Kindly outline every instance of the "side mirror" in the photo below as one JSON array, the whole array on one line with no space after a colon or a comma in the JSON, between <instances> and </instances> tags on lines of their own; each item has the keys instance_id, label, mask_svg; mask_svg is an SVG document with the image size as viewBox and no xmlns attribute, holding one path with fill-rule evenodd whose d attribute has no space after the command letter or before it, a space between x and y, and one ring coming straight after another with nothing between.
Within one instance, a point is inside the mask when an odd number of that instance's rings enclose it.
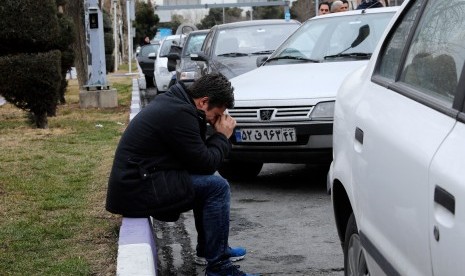
<instances>
[{"instance_id":1,"label":"side mirror","mask_svg":"<svg viewBox=\"0 0 465 276\"><path fill-rule=\"evenodd\" d=\"M179 60L181 59L180 55L177 53L170 52L167 56L168 60L175 60L173 61Z\"/></svg>"},{"instance_id":2,"label":"side mirror","mask_svg":"<svg viewBox=\"0 0 465 276\"><path fill-rule=\"evenodd\" d=\"M196 53L194 53L190 55L191 60L196 61L200 61L207 62L207 57L204 53L200 52Z\"/></svg>"},{"instance_id":3,"label":"side mirror","mask_svg":"<svg viewBox=\"0 0 465 276\"><path fill-rule=\"evenodd\" d=\"M359 28L359 33L356 39L352 42L351 47L352 48L356 47L357 46L362 42L369 36L370 32L370 28L368 24L365 24Z\"/></svg>"},{"instance_id":4,"label":"side mirror","mask_svg":"<svg viewBox=\"0 0 465 276\"><path fill-rule=\"evenodd\" d=\"M169 72L175 71L176 69L176 60L169 59L167 62L167 68Z\"/></svg>"},{"instance_id":5,"label":"side mirror","mask_svg":"<svg viewBox=\"0 0 465 276\"><path fill-rule=\"evenodd\" d=\"M257 67L259 67L263 64L265 63L265 62L268 58L268 56L259 56L258 58L257 56L256 63Z\"/></svg>"},{"instance_id":6,"label":"side mirror","mask_svg":"<svg viewBox=\"0 0 465 276\"><path fill-rule=\"evenodd\" d=\"M149 53L148 58L151 59L156 59L156 53Z\"/></svg>"}]
</instances>

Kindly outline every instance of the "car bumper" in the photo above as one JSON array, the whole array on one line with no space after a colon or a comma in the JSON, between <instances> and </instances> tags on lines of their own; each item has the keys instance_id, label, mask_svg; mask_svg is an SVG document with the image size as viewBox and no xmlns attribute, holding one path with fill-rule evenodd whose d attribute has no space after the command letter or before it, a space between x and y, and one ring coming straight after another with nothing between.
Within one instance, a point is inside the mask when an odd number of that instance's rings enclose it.
<instances>
[{"instance_id":1,"label":"car bumper","mask_svg":"<svg viewBox=\"0 0 465 276\"><path fill-rule=\"evenodd\" d=\"M168 87L173 75L172 73L168 74L155 74L155 80L157 88L158 91L161 92L167 91L169 87Z\"/></svg>"},{"instance_id":2,"label":"car bumper","mask_svg":"<svg viewBox=\"0 0 465 276\"><path fill-rule=\"evenodd\" d=\"M296 124L275 124L271 125L255 124L238 124L237 128L247 128L286 127L284 128L292 127L296 129L297 137L297 141L286 143L238 143L233 135L231 138L232 146L232 150L228 159L233 160L252 160L265 163L296 163L319 164L329 164L332 159L332 121L327 121L323 122L315 122Z\"/></svg>"}]
</instances>

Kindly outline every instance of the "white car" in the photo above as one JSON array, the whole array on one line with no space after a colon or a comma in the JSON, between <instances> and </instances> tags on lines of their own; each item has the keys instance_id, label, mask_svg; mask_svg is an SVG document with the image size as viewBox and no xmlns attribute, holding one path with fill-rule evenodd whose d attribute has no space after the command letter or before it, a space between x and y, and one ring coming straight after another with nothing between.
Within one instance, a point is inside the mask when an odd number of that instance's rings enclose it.
<instances>
[{"instance_id":1,"label":"white car","mask_svg":"<svg viewBox=\"0 0 465 276\"><path fill-rule=\"evenodd\" d=\"M173 35L167 36L162 40L159 48L157 54L154 65L154 76L153 78L155 87L157 88L157 93L161 93L167 91L169 87L169 84L175 73L168 71L168 59L167 57L171 50L171 46L175 45L178 46L182 46L185 35Z\"/></svg>"},{"instance_id":2,"label":"white car","mask_svg":"<svg viewBox=\"0 0 465 276\"><path fill-rule=\"evenodd\" d=\"M367 66L357 70L342 85L337 95L334 120L333 145L334 157L328 176L328 183L332 197L336 224L344 251L345 275L407 275L411 276L448 275L465 275L465 263L463 259L465 252L465 102L465 76L463 68L465 63L465 1L428 1L406 1L386 32Z\"/></svg>"},{"instance_id":3,"label":"white car","mask_svg":"<svg viewBox=\"0 0 465 276\"><path fill-rule=\"evenodd\" d=\"M386 27L398 8L390 7L337 13L315 17L307 21L288 37L260 67L231 79L235 96L235 107L229 110L229 114L237 120L237 126L232 141L233 147L230 155L219 171L222 176L229 179L251 178L257 176L264 163L308 163L329 165L332 159L332 133L334 101L339 86L348 73L366 64Z\"/></svg>"}]
</instances>

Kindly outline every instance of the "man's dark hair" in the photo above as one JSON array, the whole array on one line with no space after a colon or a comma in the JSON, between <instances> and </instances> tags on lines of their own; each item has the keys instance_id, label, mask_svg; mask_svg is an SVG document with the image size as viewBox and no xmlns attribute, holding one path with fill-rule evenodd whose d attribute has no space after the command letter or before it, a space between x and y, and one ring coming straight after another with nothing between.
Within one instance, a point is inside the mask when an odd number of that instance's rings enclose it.
<instances>
[{"instance_id":1,"label":"man's dark hair","mask_svg":"<svg viewBox=\"0 0 465 276\"><path fill-rule=\"evenodd\" d=\"M196 99L204 97L209 97L209 109L216 107L234 108L234 95L233 93L234 89L231 85L230 81L223 75L219 73L218 74L208 74L201 77L192 84L188 91L188 92L192 98Z\"/></svg>"},{"instance_id":2,"label":"man's dark hair","mask_svg":"<svg viewBox=\"0 0 465 276\"><path fill-rule=\"evenodd\" d=\"M318 9L320 9L322 5L327 5L329 8L330 6L331 5L327 2L321 2L320 4L319 2Z\"/></svg>"}]
</instances>

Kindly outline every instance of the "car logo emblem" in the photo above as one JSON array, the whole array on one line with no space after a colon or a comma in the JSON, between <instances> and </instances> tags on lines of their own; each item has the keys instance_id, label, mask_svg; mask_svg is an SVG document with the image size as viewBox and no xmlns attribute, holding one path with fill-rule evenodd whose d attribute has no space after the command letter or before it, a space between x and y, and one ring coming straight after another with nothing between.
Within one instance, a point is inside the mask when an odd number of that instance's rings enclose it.
<instances>
[{"instance_id":1,"label":"car logo emblem","mask_svg":"<svg viewBox=\"0 0 465 276\"><path fill-rule=\"evenodd\" d=\"M272 116L274 112L274 109L262 109L258 112L260 112L260 119L264 121L270 121Z\"/></svg>"}]
</instances>

